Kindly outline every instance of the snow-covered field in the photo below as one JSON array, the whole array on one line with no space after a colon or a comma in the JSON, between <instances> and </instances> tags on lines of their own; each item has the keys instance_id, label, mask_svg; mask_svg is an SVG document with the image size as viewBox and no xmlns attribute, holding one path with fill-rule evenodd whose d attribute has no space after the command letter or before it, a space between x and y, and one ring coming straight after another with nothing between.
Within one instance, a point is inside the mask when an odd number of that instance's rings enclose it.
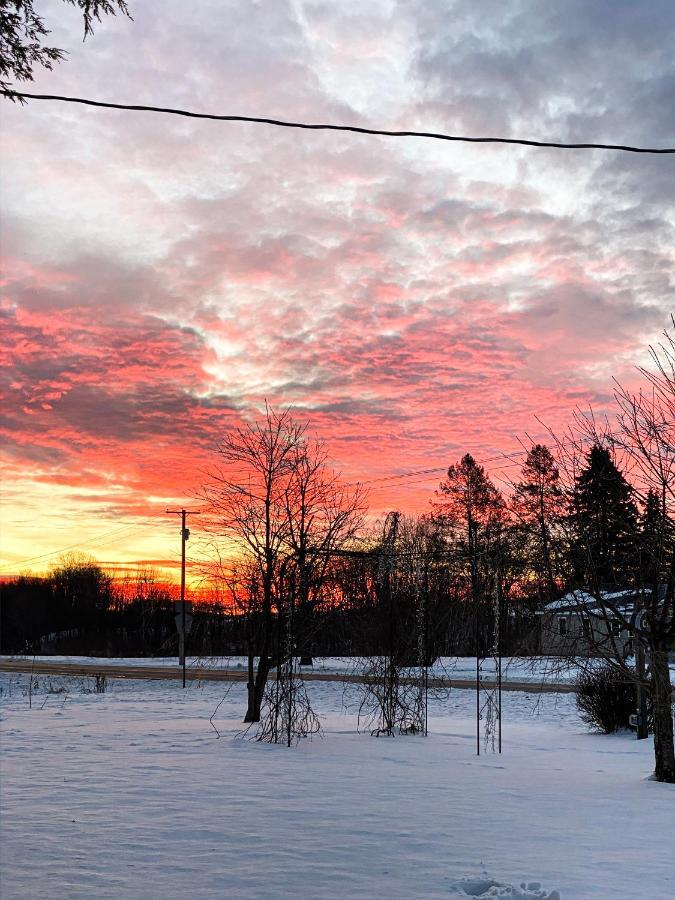
<instances>
[{"instance_id":1,"label":"snow-covered field","mask_svg":"<svg viewBox=\"0 0 675 900\"><path fill-rule=\"evenodd\" d=\"M475 714L472 691L456 690L431 704L430 737L375 738L355 732L356 686L314 681L307 686L325 733L294 748L262 745L238 737L245 689L242 683L191 682L185 691L172 681L109 681L106 694L91 694L92 679L38 676L29 710L28 676L2 674L1 847L1 898L266 898L301 896L305 898L559 897L563 900L671 900L675 895L675 788L648 780L652 765L650 742L638 742L630 735L606 737L586 733L577 719L573 695L510 693L504 695L504 754L475 755ZM214 719L220 738L208 720L222 699Z\"/></svg>"}]
</instances>

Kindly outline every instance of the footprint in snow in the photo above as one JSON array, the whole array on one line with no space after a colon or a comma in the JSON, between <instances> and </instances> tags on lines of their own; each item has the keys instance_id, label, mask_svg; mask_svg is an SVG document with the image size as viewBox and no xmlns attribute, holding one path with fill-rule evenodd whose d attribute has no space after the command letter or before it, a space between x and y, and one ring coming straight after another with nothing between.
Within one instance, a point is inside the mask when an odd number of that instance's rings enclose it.
<instances>
[{"instance_id":1,"label":"footprint in snow","mask_svg":"<svg viewBox=\"0 0 675 900\"><path fill-rule=\"evenodd\" d=\"M521 882L518 886L497 881L491 878L485 877L467 877L459 879L450 885L450 892L452 896L476 898L480 900L519 900L561 900L561 896L557 890L548 891L542 887L540 882L535 881L527 882Z\"/></svg>"}]
</instances>

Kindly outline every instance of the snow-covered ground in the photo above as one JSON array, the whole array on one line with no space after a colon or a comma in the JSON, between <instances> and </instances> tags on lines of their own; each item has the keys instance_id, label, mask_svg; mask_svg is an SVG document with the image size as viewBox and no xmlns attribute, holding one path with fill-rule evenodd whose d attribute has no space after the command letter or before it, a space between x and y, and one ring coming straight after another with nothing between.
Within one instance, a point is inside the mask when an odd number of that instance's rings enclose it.
<instances>
[{"instance_id":1,"label":"snow-covered ground","mask_svg":"<svg viewBox=\"0 0 675 900\"><path fill-rule=\"evenodd\" d=\"M517 897L571 900L671 900L675 893L675 788L647 780L652 768L651 745L628 735L605 737L586 733L577 719L573 695L504 694L504 753L475 755L475 713L471 691L451 691L431 703L429 737L375 738L355 732L358 687L332 682L310 682L307 689L322 720L324 734L293 749L259 744L239 738L245 689L242 683L191 682L185 691L171 681L109 681L106 694L89 694L93 679L38 676L29 707L28 676L1 674L2 726L0 853L2 898L87 898L356 898Z\"/></svg>"}]
</instances>

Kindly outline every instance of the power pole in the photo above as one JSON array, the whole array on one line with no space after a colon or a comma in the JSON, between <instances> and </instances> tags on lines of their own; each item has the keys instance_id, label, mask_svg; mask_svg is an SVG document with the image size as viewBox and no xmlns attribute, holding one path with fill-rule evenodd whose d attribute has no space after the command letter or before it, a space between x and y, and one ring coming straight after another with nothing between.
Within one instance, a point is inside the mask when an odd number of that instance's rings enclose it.
<instances>
[{"instance_id":1,"label":"power pole","mask_svg":"<svg viewBox=\"0 0 675 900\"><path fill-rule=\"evenodd\" d=\"M186 543L189 538L190 533L186 526L186 520L188 515L199 515L199 511L190 511L183 508L180 510L166 510L166 514L175 514L181 516L181 594L180 599L181 609L180 613L181 617L181 623L179 629L179 665L182 665L182 678L183 688L186 688L186 656L185 649L187 624L186 617L185 584L186 556Z\"/></svg>"}]
</instances>

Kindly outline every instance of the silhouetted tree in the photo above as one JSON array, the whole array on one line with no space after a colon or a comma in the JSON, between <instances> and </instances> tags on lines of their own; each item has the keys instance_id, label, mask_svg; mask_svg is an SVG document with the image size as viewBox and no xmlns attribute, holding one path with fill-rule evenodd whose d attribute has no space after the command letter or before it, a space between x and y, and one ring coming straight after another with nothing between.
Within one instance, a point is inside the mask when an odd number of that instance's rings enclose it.
<instances>
[{"instance_id":1,"label":"silhouetted tree","mask_svg":"<svg viewBox=\"0 0 675 900\"><path fill-rule=\"evenodd\" d=\"M594 640L592 626L583 637L583 642L635 684L650 692L654 735L655 776L658 781L675 783L675 744L673 730L672 688L668 658L675 641L675 543L673 525L675 517L675 319L672 329L664 331L664 341L650 348L652 366L638 368L644 385L636 392L616 382L615 397L618 409L614 422L606 421L600 429L592 413L575 416L576 428L557 444L559 466L564 471L575 500L582 499L572 516L575 571L571 586L579 589L580 598L592 594L593 607L590 611L585 601L579 604L579 616L593 616L604 624L600 641ZM646 673L625 656L624 643L613 638L617 632L630 635L635 649L645 648L647 660ZM609 447L631 474L633 485L629 484L610 455ZM578 473L584 440L591 443L591 450L584 455L584 471ZM606 585L632 589L628 592L602 590ZM635 498L642 501L643 512L639 522Z\"/></svg>"},{"instance_id":2,"label":"silhouetted tree","mask_svg":"<svg viewBox=\"0 0 675 900\"><path fill-rule=\"evenodd\" d=\"M542 444L536 444L529 451L522 468L521 479L515 486L511 506L515 516L515 531L522 540L521 548L527 559L527 577L523 579L523 588L528 596L533 589L540 604L550 601L557 588L555 575L557 559L558 540L557 527L564 512L564 494L560 482L560 474L550 450Z\"/></svg>"},{"instance_id":3,"label":"silhouetted tree","mask_svg":"<svg viewBox=\"0 0 675 900\"><path fill-rule=\"evenodd\" d=\"M310 612L320 602L333 552L351 537L362 513L359 493L346 490L327 468L322 444L306 439L306 424L296 422L288 409L278 413L268 407L261 421L231 431L217 450L223 465L212 473L202 495L211 512L210 530L222 580L230 587L233 600L248 617L248 704L245 722L260 722L260 711L269 672L287 646L296 655L295 612L301 610L302 642L307 649ZM292 639L279 640L278 622L281 616L294 621ZM222 539L229 543L229 551L222 553Z\"/></svg>"},{"instance_id":4,"label":"silhouetted tree","mask_svg":"<svg viewBox=\"0 0 675 900\"><path fill-rule=\"evenodd\" d=\"M37 650L41 636L55 630L56 624L52 584L48 579L31 575L22 575L0 585L0 653L23 653Z\"/></svg>"},{"instance_id":5,"label":"silhouetted tree","mask_svg":"<svg viewBox=\"0 0 675 900\"><path fill-rule=\"evenodd\" d=\"M0 89L11 90L10 80L23 81L33 81L35 67L40 66L49 70L66 55L64 50L55 47L45 46L44 41L50 33L42 16L36 11L33 0L5 0L0 9ZM95 22L108 15L114 15L119 12L131 18L126 0L64 0L64 2L81 10L84 24L84 38L93 35Z\"/></svg>"},{"instance_id":6,"label":"silhouetted tree","mask_svg":"<svg viewBox=\"0 0 675 900\"><path fill-rule=\"evenodd\" d=\"M473 604L472 613L476 629L476 652L481 655L492 630L490 609L495 587L504 570L504 556L507 549L507 510L502 496L485 472L484 467L479 465L470 454L466 454L459 462L449 467L447 477L440 485L433 503L435 517L445 529L449 546L464 557L464 580L467 585L464 598Z\"/></svg>"},{"instance_id":7,"label":"silhouetted tree","mask_svg":"<svg viewBox=\"0 0 675 900\"><path fill-rule=\"evenodd\" d=\"M577 477L572 496L572 519L574 532L572 550L572 561L577 581L587 583L592 579L597 589L613 585L626 585L634 583L636 555L636 539L638 516L634 490L616 464L608 448L595 442L586 455L585 465Z\"/></svg>"},{"instance_id":8,"label":"silhouetted tree","mask_svg":"<svg viewBox=\"0 0 675 900\"><path fill-rule=\"evenodd\" d=\"M664 568L664 562L672 552L675 541L675 524L670 517L662 497L651 487L647 493L639 524L638 539L639 565L640 579L648 585L664 583L667 578L667 564Z\"/></svg>"}]
</instances>

